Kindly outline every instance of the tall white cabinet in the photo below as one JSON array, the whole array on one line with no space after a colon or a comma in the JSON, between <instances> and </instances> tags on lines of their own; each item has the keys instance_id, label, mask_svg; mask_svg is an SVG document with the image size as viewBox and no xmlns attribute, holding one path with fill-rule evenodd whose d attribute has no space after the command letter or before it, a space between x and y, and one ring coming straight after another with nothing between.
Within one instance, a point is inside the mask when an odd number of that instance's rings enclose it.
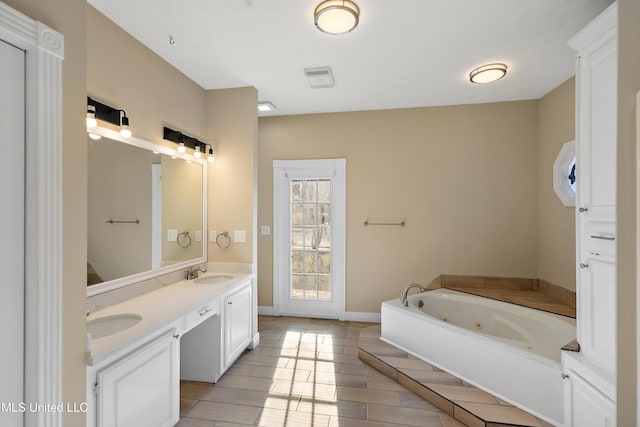
<instances>
[{"instance_id":1,"label":"tall white cabinet","mask_svg":"<svg viewBox=\"0 0 640 427\"><path fill-rule=\"evenodd\" d=\"M567 407L565 423L572 426L598 427L615 426L616 338L616 169L617 117L617 5L616 2L568 42L577 53L576 88L576 156L577 190L576 197L577 339L580 345L580 353L563 352L563 361Z\"/></svg>"}]
</instances>

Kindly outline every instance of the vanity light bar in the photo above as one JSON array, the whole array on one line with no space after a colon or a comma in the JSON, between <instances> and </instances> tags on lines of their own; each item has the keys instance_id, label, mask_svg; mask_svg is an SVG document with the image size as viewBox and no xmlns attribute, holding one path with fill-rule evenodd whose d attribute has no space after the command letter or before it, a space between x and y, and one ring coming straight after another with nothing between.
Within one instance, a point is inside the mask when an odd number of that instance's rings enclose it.
<instances>
[{"instance_id":1,"label":"vanity light bar","mask_svg":"<svg viewBox=\"0 0 640 427\"><path fill-rule=\"evenodd\" d=\"M120 131L123 137L127 138L131 136L131 131L129 128L129 119L124 110L115 108L99 102L87 96L87 128L95 127L96 123L95 120L101 120L112 124L121 128Z\"/></svg>"},{"instance_id":2,"label":"vanity light bar","mask_svg":"<svg viewBox=\"0 0 640 427\"><path fill-rule=\"evenodd\" d=\"M214 161L213 152L213 146L197 139L186 135L180 132L163 126L163 139L176 143L178 146L177 151L183 154L186 150L186 146L194 150L194 157L199 158L204 154L208 154L207 161L210 163Z\"/></svg>"},{"instance_id":3,"label":"vanity light bar","mask_svg":"<svg viewBox=\"0 0 640 427\"><path fill-rule=\"evenodd\" d=\"M174 130L167 127L163 127L163 139L179 144L183 143L185 146L195 150L196 146L204 147L209 144L207 144L198 140L198 139L188 136L184 134L179 131Z\"/></svg>"}]
</instances>

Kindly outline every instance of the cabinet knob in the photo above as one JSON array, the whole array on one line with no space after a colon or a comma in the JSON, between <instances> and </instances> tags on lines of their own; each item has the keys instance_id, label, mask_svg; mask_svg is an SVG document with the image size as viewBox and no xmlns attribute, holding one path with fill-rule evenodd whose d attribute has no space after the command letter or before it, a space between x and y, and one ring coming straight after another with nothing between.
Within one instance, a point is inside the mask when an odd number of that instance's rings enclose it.
<instances>
[{"instance_id":1,"label":"cabinet knob","mask_svg":"<svg viewBox=\"0 0 640 427\"><path fill-rule=\"evenodd\" d=\"M175 334L172 336L176 339L177 339L181 336L179 334Z\"/></svg>"},{"instance_id":2,"label":"cabinet knob","mask_svg":"<svg viewBox=\"0 0 640 427\"><path fill-rule=\"evenodd\" d=\"M228 301L227 305L228 303L228 305L232 305L232 301Z\"/></svg>"},{"instance_id":3,"label":"cabinet knob","mask_svg":"<svg viewBox=\"0 0 640 427\"><path fill-rule=\"evenodd\" d=\"M564 379L568 379L569 377L569 375L563 372L561 374L561 378Z\"/></svg>"},{"instance_id":4,"label":"cabinet knob","mask_svg":"<svg viewBox=\"0 0 640 427\"><path fill-rule=\"evenodd\" d=\"M579 212L584 213L582 212L587 212L588 210L588 208L584 207L580 207L579 210Z\"/></svg>"},{"instance_id":5,"label":"cabinet knob","mask_svg":"<svg viewBox=\"0 0 640 427\"><path fill-rule=\"evenodd\" d=\"M581 269L584 269L589 267L589 265L584 263L580 263L579 265Z\"/></svg>"}]
</instances>

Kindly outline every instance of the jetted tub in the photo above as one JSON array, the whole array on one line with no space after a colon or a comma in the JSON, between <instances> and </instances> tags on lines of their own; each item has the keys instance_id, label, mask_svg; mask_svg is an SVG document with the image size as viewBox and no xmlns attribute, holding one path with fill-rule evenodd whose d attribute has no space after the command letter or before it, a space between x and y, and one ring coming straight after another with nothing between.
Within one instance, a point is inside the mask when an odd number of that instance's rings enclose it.
<instances>
[{"instance_id":1,"label":"jetted tub","mask_svg":"<svg viewBox=\"0 0 640 427\"><path fill-rule=\"evenodd\" d=\"M381 312L381 339L410 353L555 425L564 425L564 406L563 383L560 360L561 347L576 338L575 319L447 289L438 289L408 296L408 307L403 306L399 299L383 302Z\"/></svg>"}]
</instances>

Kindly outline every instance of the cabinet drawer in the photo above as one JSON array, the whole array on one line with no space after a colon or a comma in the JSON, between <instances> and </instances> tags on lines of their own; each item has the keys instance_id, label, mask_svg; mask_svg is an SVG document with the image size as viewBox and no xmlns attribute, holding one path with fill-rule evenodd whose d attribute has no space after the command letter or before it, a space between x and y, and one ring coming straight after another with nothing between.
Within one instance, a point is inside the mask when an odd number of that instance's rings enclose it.
<instances>
[{"instance_id":1,"label":"cabinet drawer","mask_svg":"<svg viewBox=\"0 0 640 427\"><path fill-rule=\"evenodd\" d=\"M583 225L581 241L583 245L582 250L584 257L597 258L614 262L616 253L616 230L615 223L607 222L587 222Z\"/></svg>"},{"instance_id":2,"label":"cabinet drawer","mask_svg":"<svg viewBox=\"0 0 640 427\"><path fill-rule=\"evenodd\" d=\"M218 301L214 301L216 302L211 302L189 312L185 317L184 328L185 332L191 330L202 322L210 317L219 313Z\"/></svg>"}]
</instances>

